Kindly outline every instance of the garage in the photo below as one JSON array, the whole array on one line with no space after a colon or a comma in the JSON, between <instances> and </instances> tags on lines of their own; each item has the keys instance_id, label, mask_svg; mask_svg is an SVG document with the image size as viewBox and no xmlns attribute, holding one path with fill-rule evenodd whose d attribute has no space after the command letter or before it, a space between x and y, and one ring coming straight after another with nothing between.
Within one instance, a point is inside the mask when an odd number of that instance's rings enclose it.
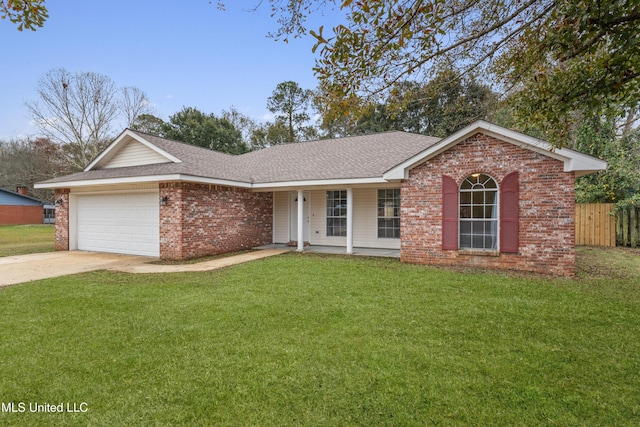
<instances>
[{"instance_id":1,"label":"garage","mask_svg":"<svg viewBox=\"0 0 640 427\"><path fill-rule=\"evenodd\" d=\"M159 197L158 190L151 192L104 194L77 195L77 248L81 250L139 255L159 257Z\"/></svg>"}]
</instances>

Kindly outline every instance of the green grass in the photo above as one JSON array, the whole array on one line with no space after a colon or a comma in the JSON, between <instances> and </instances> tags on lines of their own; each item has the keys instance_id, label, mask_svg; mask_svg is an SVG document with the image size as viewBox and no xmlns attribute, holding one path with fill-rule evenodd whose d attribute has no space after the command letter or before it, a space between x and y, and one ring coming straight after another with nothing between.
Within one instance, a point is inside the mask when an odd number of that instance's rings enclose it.
<instances>
[{"instance_id":1,"label":"green grass","mask_svg":"<svg viewBox=\"0 0 640 427\"><path fill-rule=\"evenodd\" d=\"M0 225L0 257L6 256L55 251L55 225Z\"/></svg>"},{"instance_id":2,"label":"green grass","mask_svg":"<svg viewBox=\"0 0 640 427\"><path fill-rule=\"evenodd\" d=\"M640 255L613 251L625 273L613 278L602 273L574 280L470 271L460 272L401 264L396 260L291 253L208 273L141 275L98 272L42 281L0 289L0 324L1 402L88 403L88 412L77 414L0 413L0 425L456 425L553 426L600 425L637 426L640 422L640 279L635 271ZM595 250L594 260L605 267L610 252ZM580 250L582 272L582 260L591 256L590 250Z\"/></svg>"}]
</instances>

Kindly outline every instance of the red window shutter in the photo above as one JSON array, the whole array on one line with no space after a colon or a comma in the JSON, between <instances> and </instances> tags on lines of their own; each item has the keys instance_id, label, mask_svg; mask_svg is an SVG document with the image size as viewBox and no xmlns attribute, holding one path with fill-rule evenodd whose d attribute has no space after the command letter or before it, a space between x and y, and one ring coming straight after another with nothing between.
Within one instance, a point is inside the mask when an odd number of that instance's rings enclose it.
<instances>
[{"instance_id":1,"label":"red window shutter","mask_svg":"<svg viewBox=\"0 0 640 427\"><path fill-rule=\"evenodd\" d=\"M507 175L503 180L500 187L500 192L501 196L500 203L500 250L504 253L517 253L519 244L518 232L519 228L519 189L518 172L514 172Z\"/></svg>"},{"instance_id":2,"label":"red window shutter","mask_svg":"<svg viewBox=\"0 0 640 427\"><path fill-rule=\"evenodd\" d=\"M458 250L458 186L453 178L443 175L442 180L442 250Z\"/></svg>"}]
</instances>

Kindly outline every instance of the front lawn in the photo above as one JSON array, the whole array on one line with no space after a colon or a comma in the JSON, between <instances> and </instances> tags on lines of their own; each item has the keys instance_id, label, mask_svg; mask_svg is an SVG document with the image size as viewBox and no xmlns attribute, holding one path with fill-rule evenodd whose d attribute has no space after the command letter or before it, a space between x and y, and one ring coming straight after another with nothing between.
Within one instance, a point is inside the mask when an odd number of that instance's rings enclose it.
<instances>
[{"instance_id":1,"label":"front lawn","mask_svg":"<svg viewBox=\"0 0 640 427\"><path fill-rule=\"evenodd\" d=\"M6 256L55 251L55 225L0 225L0 257Z\"/></svg>"},{"instance_id":2,"label":"front lawn","mask_svg":"<svg viewBox=\"0 0 640 427\"><path fill-rule=\"evenodd\" d=\"M402 264L395 260L290 253L213 272L151 275L98 272L36 282L0 289L1 364L0 401L26 404L24 413L0 413L0 425L498 425L509 426L556 425L560 426L597 425L637 426L640 422L640 276L632 273L611 278L601 271L576 280L470 271L460 272ZM86 413L29 413L30 403L82 405ZM640 255L625 252L621 270L640 261ZM592 259L606 266L606 251L599 251Z\"/></svg>"}]
</instances>

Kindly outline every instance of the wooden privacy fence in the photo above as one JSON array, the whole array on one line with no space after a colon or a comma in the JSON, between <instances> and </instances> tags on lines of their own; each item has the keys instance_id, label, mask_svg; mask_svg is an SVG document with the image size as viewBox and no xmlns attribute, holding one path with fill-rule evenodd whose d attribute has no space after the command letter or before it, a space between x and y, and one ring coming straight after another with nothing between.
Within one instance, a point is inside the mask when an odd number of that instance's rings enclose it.
<instances>
[{"instance_id":1,"label":"wooden privacy fence","mask_svg":"<svg viewBox=\"0 0 640 427\"><path fill-rule=\"evenodd\" d=\"M616 232L618 245L623 246L629 246L633 248L640 246L640 207L628 207L628 208L617 211Z\"/></svg>"},{"instance_id":2,"label":"wooden privacy fence","mask_svg":"<svg viewBox=\"0 0 640 427\"><path fill-rule=\"evenodd\" d=\"M576 245L616 247L616 227L615 204L576 204L576 210L575 233Z\"/></svg>"}]
</instances>

